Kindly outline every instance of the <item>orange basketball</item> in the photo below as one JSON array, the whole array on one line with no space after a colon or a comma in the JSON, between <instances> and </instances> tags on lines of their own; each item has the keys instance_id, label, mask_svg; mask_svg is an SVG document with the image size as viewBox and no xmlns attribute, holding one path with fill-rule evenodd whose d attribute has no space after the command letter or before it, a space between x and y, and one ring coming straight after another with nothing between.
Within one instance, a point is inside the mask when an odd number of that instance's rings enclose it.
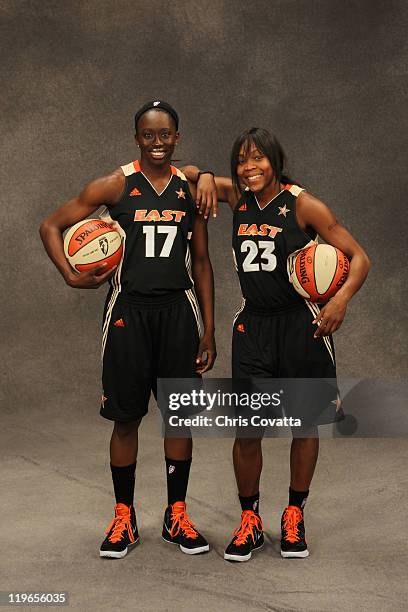
<instances>
[{"instance_id":1,"label":"orange basketball","mask_svg":"<svg viewBox=\"0 0 408 612\"><path fill-rule=\"evenodd\" d=\"M346 255L340 250L330 245L324 244L314 244L289 256L288 261L288 268L289 278L297 292L308 301L320 303L325 302L336 294L347 278L349 271L349 261Z\"/></svg>"},{"instance_id":2,"label":"orange basketball","mask_svg":"<svg viewBox=\"0 0 408 612\"><path fill-rule=\"evenodd\" d=\"M108 264L100 273L104 273L121 261L123 250L122 238L119 232L110 224L100 219L86 219L72 226L67 232L64 238L64 251L66 257L73 269L79 272L97 267L103 263Z\"/></svg>"}]
</instances>

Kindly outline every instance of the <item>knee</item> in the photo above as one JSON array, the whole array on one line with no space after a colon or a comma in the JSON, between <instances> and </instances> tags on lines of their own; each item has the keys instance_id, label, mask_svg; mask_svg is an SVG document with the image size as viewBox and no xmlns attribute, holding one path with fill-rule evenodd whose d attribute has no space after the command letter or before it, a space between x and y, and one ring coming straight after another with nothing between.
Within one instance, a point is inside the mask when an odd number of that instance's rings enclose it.
<instances>
[{"instance_id":1,"label":"knee","mask_svg":"<svg viewBox=\"0 0 408 612\"><path fill-rule=\"evenodd\" d=\"M319 439L318 427L314 425L310 426L302 426L298 428L292 428L292 432L293 438L297 440L306 442L307 440L314 439Z\"/></svg>"},{"instance_id":2,"label":"knee","mask_svg":"<svg viewBox=\"0 0 408 612\"><path fill-rule=\"evenodd\" d=\"M235 445L237 449L241 455L250 455L257 454L261 452L261 442L262 442L260 438L237 438L235 441Z\"/></svg>"},{"instance_id":3,"label":"knee","mask_svg":"<svg viewBox=\"0 0 408 612\"><path fill-rule=\"evenodd\" d=\"M141 420L136 421L128 422L124 423L116 421L114 425L113 435L123 440L129 439L137 434Z\"/></svg>"}]
</instances>

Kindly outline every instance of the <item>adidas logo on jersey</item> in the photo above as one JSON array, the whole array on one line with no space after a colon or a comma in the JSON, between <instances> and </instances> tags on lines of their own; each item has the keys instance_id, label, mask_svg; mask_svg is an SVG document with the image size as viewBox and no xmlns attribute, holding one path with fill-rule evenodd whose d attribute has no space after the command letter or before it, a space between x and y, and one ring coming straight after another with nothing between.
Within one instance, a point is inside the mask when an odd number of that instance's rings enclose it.
<instances>
[{"instance_id":1,"label":"adidas logo on jersey","mask_svg":"<svg viewBox=\"0 0 408 612\"><path fill-rule=\"evenodd\" d=\"M119 327L125 327L125 324L122 318L114 322L114 326Z\"/></svg>"},{"instance_id":2,"label":"adidas logo on jersey","mask_svg":"<svg viewBox=\"0 0 408 612\"><path fill-rule=\"evenodd\" d=\"M140 196L141 194L140 190L136 187L128 194L131 196Z\"/></svg>"},{"instance_id":3,"label":"adidas logo on jersey","mask_svg":"<svg viewBox=\"0 0 408 612\"><path fill-rule=\"evenodd\" d=\"M242 332L240 333L245 333L245 328L243 324L241 323L236 326L237 331Z\"/></svg>"},{"instance_id":4,"label":"adidas logo on jersey","mask_svg":"<svg viewBox=\"0 0 408 612\"><path fill-rule=\"evenodd\" d=\"M241 211L246 211L247 209L247 204L245 203L243 203L239 208L238 210Z\"/></svg>"}]
</instances>

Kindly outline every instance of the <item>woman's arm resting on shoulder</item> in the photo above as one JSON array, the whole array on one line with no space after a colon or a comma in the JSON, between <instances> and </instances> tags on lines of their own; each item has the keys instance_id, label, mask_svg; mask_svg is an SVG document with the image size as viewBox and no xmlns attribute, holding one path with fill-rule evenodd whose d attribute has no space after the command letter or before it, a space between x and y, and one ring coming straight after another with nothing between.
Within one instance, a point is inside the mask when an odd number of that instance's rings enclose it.
<instances>
[{"instance_id":1,"label":"woman's arm resting on shoulder","mask_svg":"<svg viewBox=\"0 0 408 612\"><path fill-rule=\"evenodd\" d=\"M119 200L124 184L124 175L120 169L108 176L94 180L85 187L78 196L64 204L41 223L40 230L40 235L48 255L62 275L69 286L80 288L97 288L107 280L114 273L114 269L102 274L98 274L107 264L103 264L95 269L79 273L74 272L65 257L63 246L62 234L64 230L92 214L101 206L107 204L114 204Z\"/></svg>"},{"instance_id":2,"label":"woman's arm resting on shoulder","mask_svg":"<svg viewBox=\"0 0 408 612\"><path fill-rule=\"evenodd\" d=\"M227 177L214 177L210 174L202 174L198 179L199 168L195 166L187 166L182 168L182 170L188 180L197 185L196 203L199 213L204 215L204 218L208 218L212 209L213 217L217 217L218 204L217 200L228 203L233 210L239 198L239 194L237 194L233 186L231 179Z\"/></svg>"},{"instance_id":3,"label":"woman's arm resting on shoulder","mask_svg":"<svg viewBox=\"0 0 408 612\"><path fill-rule=\"evenodd\" d=\"M347 230L338 222L333 213L324 203L306 192L302 192L298 198L297 205L297 216L298 222L303 230L308 226L313 228L326 243L338 248L346 254L350 261L350 268L348 277L344 284L337 293L324 307L314 321L319 325L314 337L331 334L339 328L345 316L347 305L352 297L360 288L366 279L370 266L370 261L365 251Z\"/></svg>"},{"instance_id":4,"label":"woman's arm resting on shoulder","mask_svg":"<svg viewBox=\"0 0 408 612\"><path fill-rule=\"evenodd\" d=\"M200 341L199 347L196 359L196 369L199 374L206 372L212 368L216 357L216 350L214 336L214 287L213 272L208 252L208 246L207 223L203 218L197 214L195 220L193 231L191 246L192 250L192 274L203 320L204 328L204 333ZM203 361L203 352L207 353L207 357Z\"/></svg>"}]
</instances>

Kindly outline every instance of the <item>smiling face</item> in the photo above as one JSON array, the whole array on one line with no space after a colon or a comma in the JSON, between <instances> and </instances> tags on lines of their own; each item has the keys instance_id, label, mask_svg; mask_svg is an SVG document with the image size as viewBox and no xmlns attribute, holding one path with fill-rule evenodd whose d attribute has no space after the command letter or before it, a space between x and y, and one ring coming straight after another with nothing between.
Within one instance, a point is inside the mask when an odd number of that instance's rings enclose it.
<instances>
[{"instance_id":1,"label":"smiling face","mask_svg":"<svg viewBox=\"0 0 408 612\"><path fill-rule=\"evenodd\" d=\"M274 173L270 162L267 156L261 151L257 147L254 143L248 142L242 145L238 156L237 173L240 183L256 193L264 192L269 187L273 187L275 180Z\"/></svg>"},{"instance_id":2,"label":"smiling face","mask_svg":"<svg viewBox=\"0 0 408 612\"><path fill-rule=\"evenodd\" d=\"M140 147L142 160L146 161L152 165L158 166L170 163L174 150L175 145L178 140L179 135L176 129L174 119L166 112L152 109L143 114L138 121L135 139L137 143Z\"/></svg>"}]
</instances>

